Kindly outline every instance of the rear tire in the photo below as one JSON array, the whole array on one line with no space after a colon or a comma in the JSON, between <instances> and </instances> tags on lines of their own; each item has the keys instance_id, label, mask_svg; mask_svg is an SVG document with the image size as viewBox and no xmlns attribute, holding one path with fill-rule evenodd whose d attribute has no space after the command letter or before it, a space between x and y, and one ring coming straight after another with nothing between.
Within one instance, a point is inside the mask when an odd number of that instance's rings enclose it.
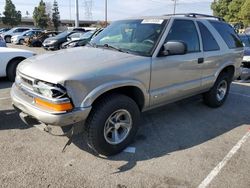
<instances>
[{"instance_id":1,"label":"rear tire","mask_svg":"<svg viewBox=\"0 0 250 188\"><path fill-rule=\"evenodd\" d=\"M105 97L94 105L92 110L89 116L86 121L86 128L88 136L88 146L95 151L100 154L108 156L116 154L120 152L128 146L134 139L138 129L138 125L140 117L140 111L135 101L128 97L124 95L118 94L114 94Z\"/></svg>"},{"instance_id":2,"label":"rear tire","mask_svg":"<svg viewBox=\"0 0 250 188\"><path fill-rule=\"evenodd\" d=\"M230 85L232 80L232 76L228 73L223 72L223 73L220 74L215 83L213 87L207 92L203 94L203 99L205 104L210 107L215 108L219 107L224 104L225 101L228 95L228 93L230 89Z\"/></svg>"},{"instance_id":3,"label":"rear tire","mask_svg":"<svg viewBox=\"0 0 250 188\"><path fill-rule=\"evenodd\" d=\"M16 60L11 60L8 64L6 72L7 74L8 79L12 82L16 81L15 80L16 74L16 69L18 65L23 59L14 59Z\"/></svg>"}]
</instances>

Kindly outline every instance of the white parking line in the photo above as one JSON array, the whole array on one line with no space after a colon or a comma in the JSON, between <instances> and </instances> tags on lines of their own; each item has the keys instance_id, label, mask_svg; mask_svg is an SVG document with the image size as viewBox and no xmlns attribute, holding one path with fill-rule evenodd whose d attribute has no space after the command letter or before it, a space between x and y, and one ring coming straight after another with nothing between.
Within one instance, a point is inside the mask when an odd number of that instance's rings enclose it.
<instances>
[{"instance_id":1,"label":"white parking line","mask_svg":"<svg viewBox=\"0 0 250 188\"><path fill-rule=\"evenodd\" d=\"M5 98L0 98L0 100L6 100L11 98L9 97L3 97Z\"/></svg>"},{"instance_id":2,"label":"white parking line","mask_svg":"<svg viewBox=\"0 0 250 188\"><path fill-rule=\"evenodd\" d=\"M250 98L250 95L243 94L235 92L229 92L230 94L237 95L244 97Z\"/></svg>"},{"instance_id":3,"label":"white parking line","mask_svg":"<svg viewBox=\"0 0 250 188\"><path fill-rule=\"evenodd\" d=\"M201 183L198 187L199 188L206 188L211 182L218 174L221 170L227 163L237 152L250 136L250 129L238 142L229 152L219 164L212 170L209 174Z\"/></svg>"}]
</instances>

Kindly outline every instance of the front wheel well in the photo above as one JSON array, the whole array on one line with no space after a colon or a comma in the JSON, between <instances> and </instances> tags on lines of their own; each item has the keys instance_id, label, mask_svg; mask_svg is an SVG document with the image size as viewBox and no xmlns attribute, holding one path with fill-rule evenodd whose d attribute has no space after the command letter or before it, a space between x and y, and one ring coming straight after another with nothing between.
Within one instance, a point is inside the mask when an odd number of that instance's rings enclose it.
<instances>
[{"instance_id":1,"label":"front wheel well","mask_svg":"<svg viewBox=\"0 0 250 188\"><path fill-rule=\"evenodd\" d=\"M7 75L7 71L11 63L18 61L20 62L24 60L25 59L27 58L23 57L19 56L21 57L17 57L10 59L12 60L9 60L7 65L6 68L6 73Z\"/></svg>"},{"instance_id":2,"label":"front wheel well","mask_svg":"<svg viewBox=\"0 0 250 188\"><path fill-rule=\"evenodd\" d=\"M107 91L96 98L92 105L95 106L98 102L98 101L102 100L105 96L115 94L122 94L127 96L134 100L138 106L140 110L142 110L144 106L145 102L145 98L143 92L138 87L134 86L124 86L122 87L121 87L109 90L110 91Z\"/></svg>"}]
</instances>

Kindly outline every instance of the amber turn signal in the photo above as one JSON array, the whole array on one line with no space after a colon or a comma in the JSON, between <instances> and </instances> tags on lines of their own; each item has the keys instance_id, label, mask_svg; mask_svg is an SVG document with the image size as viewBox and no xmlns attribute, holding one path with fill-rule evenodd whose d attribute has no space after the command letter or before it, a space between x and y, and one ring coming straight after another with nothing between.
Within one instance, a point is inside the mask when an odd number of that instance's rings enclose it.
<instances>
[{"instance_id":1,"label":"amber turn signal","mask_svg":"<svg viewBox=\"0 0 250 188\"><path fill-rule=\"evenodd\" d=\"M52 103L38 98L34 98L35 103L45 108L55 111L67 111L73 109L73 107L71 103L70 102L66 103L62 103L58 104Z\"/></svg>"}]
</instances>

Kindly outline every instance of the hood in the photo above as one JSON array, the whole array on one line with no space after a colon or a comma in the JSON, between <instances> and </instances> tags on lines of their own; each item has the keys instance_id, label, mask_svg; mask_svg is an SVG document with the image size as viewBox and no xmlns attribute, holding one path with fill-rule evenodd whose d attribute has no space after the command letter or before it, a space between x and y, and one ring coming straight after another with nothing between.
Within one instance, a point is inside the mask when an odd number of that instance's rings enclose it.
<instances>
[{"instance_id":1,"label":"hood","mask_svg":"<svg viewBox=\"0 0 250 188\"><path fill-rule=\"evenodd\" d=\"M117 66L122 63L125 59L130 58L132 59L141 56L137 56L112 50L106 49L87 47L78 47L69 49L61 50L57 52L48 53L30 58L24 61L19 65L18 69L21 73L34 78L45 81L53 83L62 83L66 80L77 80L83 78L83 76L88 77L92 77L95 73L105 69L109 69L111 67Z\"/></svg>"}]
</instances>

